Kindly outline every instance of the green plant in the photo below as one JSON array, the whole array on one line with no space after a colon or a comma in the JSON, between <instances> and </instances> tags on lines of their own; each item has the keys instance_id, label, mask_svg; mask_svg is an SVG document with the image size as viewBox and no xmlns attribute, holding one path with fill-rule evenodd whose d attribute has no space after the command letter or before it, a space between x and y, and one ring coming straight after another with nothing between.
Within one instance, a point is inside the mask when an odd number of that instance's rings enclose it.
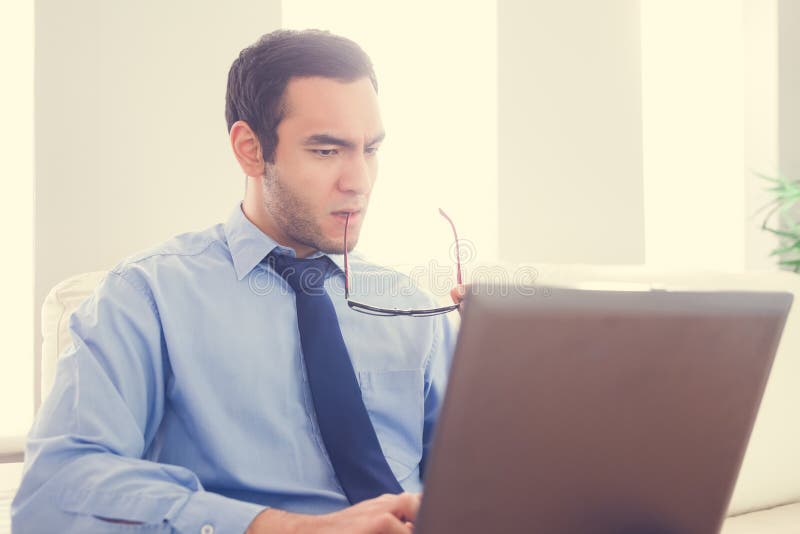
<instances>
[{"instance_id":1,"label":"green plant","mask_svg":"<svg viewBox=\"0 0 800 534\"><path fill-rule=\"evenodd\" d=\"M792 180L783 176L773 177L760 174L757 175L771 184L767 188L774 196L773 200L761 209L771 208L765 217L761 228L779 237L779 246L771 252L769 256L777 256L779 265L790 268L795 272L800 272L800 222L797 212L791 213L792 208L800 201L800 180ZM770 222L774 219L775 226L770 226Z\"/></svg>"}]
</instances>

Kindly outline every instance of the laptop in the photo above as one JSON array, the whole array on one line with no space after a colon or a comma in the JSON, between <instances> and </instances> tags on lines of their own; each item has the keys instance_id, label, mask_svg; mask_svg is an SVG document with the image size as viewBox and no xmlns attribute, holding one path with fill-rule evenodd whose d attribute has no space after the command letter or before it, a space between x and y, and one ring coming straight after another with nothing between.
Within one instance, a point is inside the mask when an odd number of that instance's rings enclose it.
<instances>
[{"instance_id":1,"label":"laptop","mask_svg":"<svg viewBox=\"0 0 800 534\"><path fill-rule=\"evenodd\" d=\"M467 297L448 385L425 477L425 492L414 529L418 534L539 532L550 534L658 534L717 533L722 525L792 299L791 293L771 292L600 291L546 287L526 288L485 285Z\"/></svg>"}]
</instances>

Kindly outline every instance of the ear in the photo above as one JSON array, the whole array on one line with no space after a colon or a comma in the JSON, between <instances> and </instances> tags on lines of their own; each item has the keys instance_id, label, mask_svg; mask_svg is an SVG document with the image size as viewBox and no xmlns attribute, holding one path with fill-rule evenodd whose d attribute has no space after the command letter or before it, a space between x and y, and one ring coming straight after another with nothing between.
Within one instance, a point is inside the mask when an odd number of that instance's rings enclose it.
<instances>
[{"instance_id":1,"label":"ear","mask_svg":"<svg viewBox=\"0 0 800 534\"><path fill-rule=\"evenodd\" d=\"M259 177L263 175L264 171L264 160L259 139L248 124L244 121L237 121L232 126L230 132L230 140L232 149L237 160L244 173L250 177Z\"/></svg>"}]
</instances>

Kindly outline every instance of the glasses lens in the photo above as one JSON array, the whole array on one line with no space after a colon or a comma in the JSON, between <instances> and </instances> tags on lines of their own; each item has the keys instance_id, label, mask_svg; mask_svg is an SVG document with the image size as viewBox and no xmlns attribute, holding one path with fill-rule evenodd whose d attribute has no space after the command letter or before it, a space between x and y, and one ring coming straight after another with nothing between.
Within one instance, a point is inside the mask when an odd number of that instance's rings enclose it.
<instances>
[{"instance_id":1,"label":"glasses lens","mask_svg":"<svg viewBox=\"0 0 800 534\"><path fill-rule=\"evenodd\" d=\"M348 236L349 214L345 222L344 237L344 264L345 286L345 297L350 308L361 313L378 316L401 316L424 317L432 316L447 313L459 309L459 304L444 307L425 310L407 310L389 309L372 306L349 300L349 278L348 243L347 234ZM439 212L448 222L452 228L454 239L456 246L457 284L462 284L461 261L458 245L459 241L455 226L449 216L440 208Z\"/></svg>"}]
</instances>

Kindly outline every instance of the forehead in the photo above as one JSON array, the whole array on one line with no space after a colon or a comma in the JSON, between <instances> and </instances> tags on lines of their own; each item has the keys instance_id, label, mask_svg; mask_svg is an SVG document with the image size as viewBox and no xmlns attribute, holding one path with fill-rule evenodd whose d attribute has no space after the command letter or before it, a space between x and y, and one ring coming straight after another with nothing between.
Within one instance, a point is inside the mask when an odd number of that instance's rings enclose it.
<instances>
[{"instance_id":1,"label":"forehead","mask_svg":"<svg viewBox=\"0 0 800 534\"><path fill-rule=\"evenodd\" d=\"M285 114L278 129L284 134L304 136L321 133L335 134L355 141L374 136L383 131L377 96L369 79L365 77L351 82L341 82L333 79L318 77L294 78L287 84L284 94Z\"/></svg>"}]
</instances>

